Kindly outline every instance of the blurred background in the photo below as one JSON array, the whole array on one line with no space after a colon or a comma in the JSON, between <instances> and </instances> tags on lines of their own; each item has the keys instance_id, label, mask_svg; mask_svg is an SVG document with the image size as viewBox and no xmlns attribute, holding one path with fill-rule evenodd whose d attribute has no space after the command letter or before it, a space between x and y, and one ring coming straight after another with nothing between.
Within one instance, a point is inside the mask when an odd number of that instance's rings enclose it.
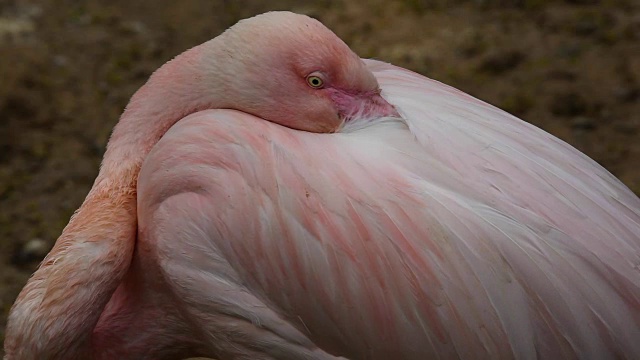
<instances>
[{"instance_id":1,"label":"blurred background","mask_svg":"<svg viewBox=\"0 0 640 360\"><path fill-rule=\"evenodd\" d=\"M616 175L634 191L640 194L640 0L395 0L330 0L316 1L262 0L155 1L0 0L0 344L3 340L6 315L17 294L86 195L94 179L111 130L131 95L157 67L186 49L210 39L240 19L269 10L290 10L315 17L332 29L360 55L384 60L413 70L453 86L504 109L574 145Z\"/></svg>"}]
</instances>

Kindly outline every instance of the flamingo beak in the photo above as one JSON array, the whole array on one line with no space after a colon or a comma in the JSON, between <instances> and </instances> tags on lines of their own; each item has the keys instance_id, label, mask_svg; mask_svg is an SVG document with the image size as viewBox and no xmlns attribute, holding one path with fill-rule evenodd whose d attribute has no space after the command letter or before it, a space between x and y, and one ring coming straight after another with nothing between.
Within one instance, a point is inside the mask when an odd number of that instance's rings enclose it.
<instances>
[{"instance_id":1,"label":"flamingo beak","mask_svg":"<svg viewBox=\"0 0 640 360\"><path fill-rule=\"evenodd\" d=\"M343 120L343 125L358 119L364 119L368 120L377 119L385 117L401 117L396 108L381 96L380 90L356 93L334 89L330 89L331 93L331 97L336 105L339 117Z\"/></svg>"},{"instance_id":2,"label":"flamingo beak","mask_svg":"<svg viewBox=\"0 0 640 360\"><path fill-rule=\"evenodd\" d=\"M343 118L346 123L356 119L374 119L386 117L401 117L395 108L395 107L388 102L378 92L362 94L349 97L349 100L345 102L341 112Z\"/></svg>"},{"instance_id":3,"label":"flamingo beak","mask_svg":"<svg viewBox=\"0 0 640 360\"><path fill-rule=\"evenodd\" d=\"M378 93L365 97L362 101L362 116L369 118L396 117L400 117L400 116L395 107L388 102Z\"/></svg>"}]
</instances>

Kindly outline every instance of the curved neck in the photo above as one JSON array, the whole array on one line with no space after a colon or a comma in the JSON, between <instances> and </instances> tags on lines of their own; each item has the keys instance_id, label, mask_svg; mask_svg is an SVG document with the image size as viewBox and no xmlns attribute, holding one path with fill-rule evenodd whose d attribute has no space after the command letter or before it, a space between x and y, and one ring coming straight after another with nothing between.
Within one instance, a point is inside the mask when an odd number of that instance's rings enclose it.
<instances>
[{"instance_id":1,"label":"curved neck","mask_svg":"<svg viewBox=\"0 0 640 360\"><path fill-rule=\"evenodd\" d=\"M102 310L127 271L133 253L137 227L135 189L134 184L125 185L119 181L105 181L93 188L83 204L73 217L50 252L19 295L9 315L5 345L6 359L39 358L66 358L73 359L90 358L90 334ZM135 178L132 173L123 173L121 178Z\"/></svg>"},{"instance_id":2,"label":"curved neck","mask_svg":"<svg viewBox=\"0 0 640 360\"><path fill-rule=\"evenodd\" d=\"M113 131L102 162L100 176L107 176L127 164L131 166L140 165L151 149L167 131L173 125L179 120L189 114L209 108L216 108L220 104L212 103L211 99L219 99L220 95L213 94L216 90L208 89L201 71L203 54L202 45L187 51L165 64L152 75L147 83L134 94Z\"/></svg>"},{"instance_id":3,"label":"curved neck","mask_svg":"<svg viewBox=\"0 0 640 360\"><path fill-rule=\"evenodd\" d=\"M212 106L204 101L207 93L198 88L199 81L197 69L202 52L196 47L184 53L158 70L133 97L115 129L109 142L98 177L83 204L74 215L50 252L19 295L9 315L5 343L6 359L39 358L91 359L91 334L104 308L128 271L135 246L137 228L136 187L139 170L145 158L153 146L172 125L187 114Z\"/></svg>"}]
</instances>

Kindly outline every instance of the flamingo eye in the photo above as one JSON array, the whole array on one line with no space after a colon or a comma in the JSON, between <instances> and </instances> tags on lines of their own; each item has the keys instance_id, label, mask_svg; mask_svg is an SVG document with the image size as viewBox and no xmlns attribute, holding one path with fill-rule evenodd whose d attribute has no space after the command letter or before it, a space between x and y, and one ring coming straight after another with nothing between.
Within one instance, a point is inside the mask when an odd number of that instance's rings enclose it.
<instances>
[{"instance_id":1,"label":"flamingo eye","mask_svg":"<svg viewBox=\"0 0 640 360\"><path fill-rule=\"evenodd\" d=\"M324 82L319 76L313 75L308 75L306 79L308 85L313 88L316 89L322 88L324 84Z\"/></svg>"}]
</instances>

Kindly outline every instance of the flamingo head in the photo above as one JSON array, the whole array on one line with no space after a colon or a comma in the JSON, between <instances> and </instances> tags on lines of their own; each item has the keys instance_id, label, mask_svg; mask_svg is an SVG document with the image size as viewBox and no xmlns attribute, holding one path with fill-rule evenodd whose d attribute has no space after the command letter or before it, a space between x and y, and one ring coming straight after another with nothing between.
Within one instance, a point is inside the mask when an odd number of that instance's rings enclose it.
<instances>
[{"instance_id":1,"label":"flamingo head","mask_svg":"<svg viewBox=\"0 0 640 360\"><path fill-rule=\"evenodd\" d=\"M215 74L223 74L221 94L228 99L229 106L291 128L315 132L333 132L340 129L343 124L359 117L374 118L398 115L394 107L381 97L379 84L362 60L338 37L318 21L306 16L285 12L271 12L241 21L213 41Z\"/></svg>"}]
</instances>

